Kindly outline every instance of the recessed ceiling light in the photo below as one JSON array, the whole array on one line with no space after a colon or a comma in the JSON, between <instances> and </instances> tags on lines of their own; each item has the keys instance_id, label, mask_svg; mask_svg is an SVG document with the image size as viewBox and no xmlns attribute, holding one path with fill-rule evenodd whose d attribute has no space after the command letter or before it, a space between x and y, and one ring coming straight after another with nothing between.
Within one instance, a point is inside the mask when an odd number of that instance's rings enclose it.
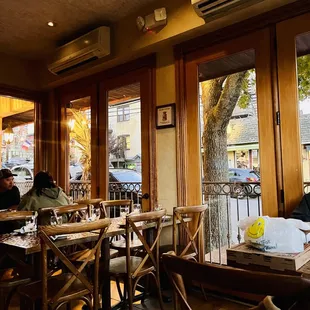
<instances>
[{"instance_id":1,"label":"recessed ceiling light","mask_svg":"<svg viewBox=\"0 0 310 310\"><path fill-rule=\"evenodd\" d=\"M55 25L55 23L51 21L46 24L50 27L54 27Z\"/></svg>"}]
</instances>

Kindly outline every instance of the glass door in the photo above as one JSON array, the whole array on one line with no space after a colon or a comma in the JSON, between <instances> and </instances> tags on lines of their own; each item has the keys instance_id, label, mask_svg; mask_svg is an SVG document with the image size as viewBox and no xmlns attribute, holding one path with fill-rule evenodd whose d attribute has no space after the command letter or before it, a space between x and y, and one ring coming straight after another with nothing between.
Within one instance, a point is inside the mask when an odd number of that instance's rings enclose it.
<instances>
[{"instance_id":1,"label":"glass door","mask_svg":"<svg viewBox=\"0 0 310 310\"><path fill-rule=\"evenodd\" d=\"M309 154L310 146L310 26L309 22L310 14L306 14L277 24L278 77L279 93L279 101L280 123L282 150L283 180L283 193L285 212L285 216L289 216L293 210L299 203L304 192L309 192L310 178L310 158Z\"/></svg>"},{"instance_id":2,"label":"glass door","mask_svg":"<svg viewBox=\"0 0 310 310\"><path fill-rule=\"evenodd\" d=\"M59 167L60 183L63 188L65 188L66 193L72 197L74 202L83 199L88 199L97 197L98 190L97 183L97 120L97 116L96 112L97 108L97 99L96 84L91 87L76 92L68 93L62 96L61 115L61 128L60 163Z\"/></svg>"},{"instance_id":3,"label":"glass door","mask_svg":"<svg viewBox=\"0 0 310 310\"><path fill-rule=\"evenodd\" d=\"M150 210L156 198L155 184L154 125L153 100L151 94L148 90L151 86L148 71L136 73L108 80L102 83L100 89L99 120L99 163L100 174L99 178L100 196L111 200L126 199L130 199L137 204L141 204L143 210Z\"/></svg>"},{"instance_id":4,"label":"glass door","mask_svg":"<svg viewBox=\"0 0 310 310\"><path fill-rule=\"evenodd\" d=\"M205 222L205 248L208 254L205 259L224 263L225 257L225 247L242 241L242 235L237 225L238 221L248 216L255 216L263 214L273 216L278 216L278 198L276 178L276 151L274 135L274 121L271 79L270 34L268 29L247 36L242 37L192 53L186 58L185 71L186 136L183 143L187 145L184 163L187 179L184 185L187 196L186 206L204 203L209 204L209 211L206 215Z\"/></svg>"}]
</instances>

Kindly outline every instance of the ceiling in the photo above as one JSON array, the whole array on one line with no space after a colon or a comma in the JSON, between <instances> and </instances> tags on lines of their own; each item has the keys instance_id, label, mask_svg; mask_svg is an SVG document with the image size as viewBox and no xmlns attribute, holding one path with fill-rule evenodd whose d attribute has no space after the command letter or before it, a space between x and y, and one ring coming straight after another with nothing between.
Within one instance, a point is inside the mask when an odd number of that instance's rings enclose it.
<instances>
[{"instance_id":1,"label":"ceiling","mask_svg":"<svg viewBox=\"0 0 310 310\"><path fill-rule=\"evenodd\" d=\"M102 25L109 25L138 10L146 6L156 0L0 0L0 52L16 55L22 58L27 58L32 59L39 58L43 58L49 55L55 47L65 43ZM57 27L47 27L47 21L52 21L56 23Z\"/></svg>"}]
</instances>

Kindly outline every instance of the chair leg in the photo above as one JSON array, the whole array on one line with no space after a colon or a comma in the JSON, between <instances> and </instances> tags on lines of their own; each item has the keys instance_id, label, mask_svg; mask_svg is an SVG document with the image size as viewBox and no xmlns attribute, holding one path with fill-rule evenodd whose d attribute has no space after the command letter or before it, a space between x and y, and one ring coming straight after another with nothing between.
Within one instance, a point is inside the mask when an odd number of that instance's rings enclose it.
<instances>
[{"instance_id":1,"label":"chair leg","mask_svg":"<svg viewBox=\"0 0 310 310\"><path fill-rule=\"evenodd\" d=\"M122 293L120 285L119 279L117 276L115 279L116 285L121 302L122 301L126 300L125 299L125 296L123 295L127 294L125 292L125 283L124 286L124 294Z\"/></svg>"},{"instance_id":2,"label":"chair leg","mask_svg":"<svg viewBox=\"0 0 310 310\"><path fill-rule=\"evenodd\" d=\"M151 273L153 276L156 284L158 295L160 307L161 310L164 310L164 307L162 297L161 291L160 284L159 272L157 270L156 275L153 273Z\"/></svg>"},{"instance_id":3,"label":"chair leg","mask_svg":"<svg viewBox=\"0 0 310 310\"><path fill-rule=\"evenodd\" d=\"M127 294L128 292L128 306L129 310L133 310L133 293L134 295L133 289L133 285L132 280L130 277L128 280L127 286L128 284Z\"/></svg>"},{"instance_id":4,"label":"chair leg","mask_svg":"<svg viewBox=\"0 0 310 310\"><path fill-rule=\"evenodd\" d=\"M71 310L71 303L69 300L66 305L67 310Z\"/></svg>"}]
</instances>

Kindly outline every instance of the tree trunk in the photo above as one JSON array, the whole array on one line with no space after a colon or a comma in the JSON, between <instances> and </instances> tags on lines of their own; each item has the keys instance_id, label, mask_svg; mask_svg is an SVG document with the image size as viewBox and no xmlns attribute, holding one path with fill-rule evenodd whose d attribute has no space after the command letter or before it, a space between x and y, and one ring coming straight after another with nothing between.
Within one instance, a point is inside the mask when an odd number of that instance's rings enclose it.
<instances>
[{"instance_id":1,"label":"tree trunk","mask_svg":"<svg viewBox=\"0 0 310 310\"><path fill-rule=\"evenodd\" d=\"M227 136L227 126L240 96L242 88L242 83L246 75L246 71L207 81L201 83L202 91L203 115L204 122L203 135L203 163L204 181L225 183L229 181L228 173ZM205 216L205 236L206 252L212 251L212 249L222 247L228 244L228 234L230 234L229 215L230 217L229 202L225 195L215 195L212 189L209 196L207 194L207 202L209 209ZM215 184L206 188L214 188Z\"/></svg>"}]
</instances>

